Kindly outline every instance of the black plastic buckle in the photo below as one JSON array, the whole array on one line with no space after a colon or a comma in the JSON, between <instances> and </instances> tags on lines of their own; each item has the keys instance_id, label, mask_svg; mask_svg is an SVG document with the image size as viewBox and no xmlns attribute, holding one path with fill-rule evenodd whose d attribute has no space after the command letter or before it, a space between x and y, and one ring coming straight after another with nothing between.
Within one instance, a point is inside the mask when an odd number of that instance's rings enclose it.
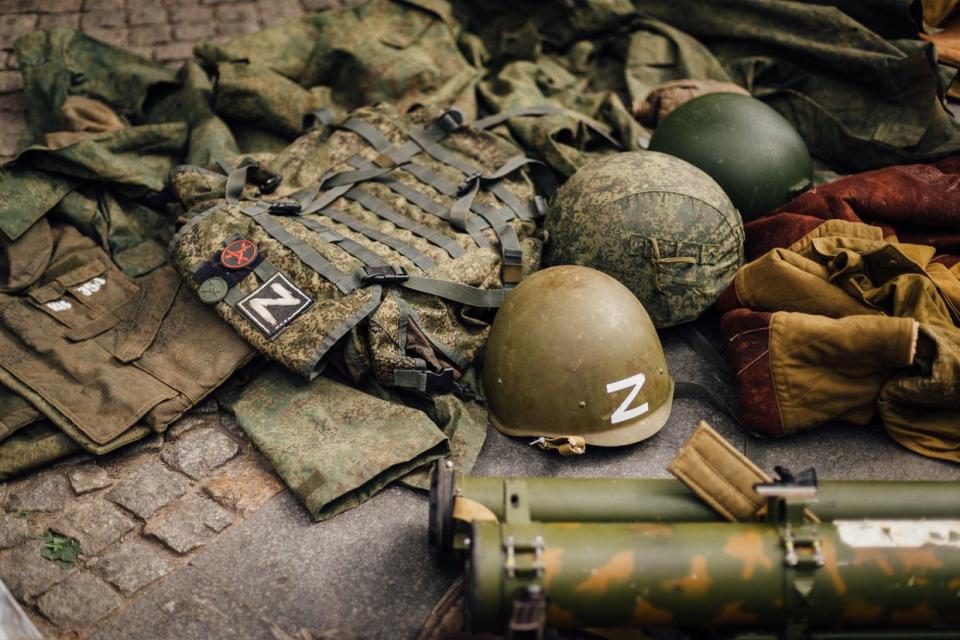
<instances>
[{"instance_id":1,"label":"black plastic buckle","mask_svg":"<svg viewBox=\"0 0 960 640\"><path fill-rule=\"evenodd\" d=\"M474 172L466 177L462 183L458 186L456 195L458 198L464 196L472 190L477 182L482 178L482 172Z\"/></svg>"},{"instance_id":2,"label":"black plastic buckle","mask_svg":"<svg viewBox=\"0 0 960 640\"><path fill-rule=\"evenodd\" d=\"M267 195L274 193L283 181L283 176L277 174L273 174L265 180L259 185L260 194Z\"/></svg>"},{"instance_id":3,"label":"black plastic buckle","mask_svg":"<svg viewBox=\"0 0 960 640\"><path fill-rule=\"evenodd\" d=\"M276 215L293 215L299 213L303 206L298 202L285 201L287 202L275 202L270 204L268 209L269 213Z\"/></svg>"},{"instance_id":4,"label":"black plastic buckle","mask_svg":"<svg viewBox=\"0 0 960 640\"><path fill-rule=\"evenodd\" d=\"M361 282L363 285L376 284L387 284L403 282L409 279L409 275L403 267L399 267L389 265L385 266L365 266L361 268Z\"/></svg>"},{"instance_id":5,"label":"black plastic buckle","mask_svg":"<svg viewBox=\"0 0 960 640\"><path fill-rule=\"evenodd\" d=\"M425 383L424 392L430 394L438 393L441 394L449 393L455 390L457 385L454 376L454 370L448 367L442 369L438 372L429 371L425 372Z\"/></svg>"},{"instance_id":6,"label":"black plastic buckle","mask_svg":"<svg viewBox=\"0 0 960 640\"><path fill-rule=\"evenodd\" d=\"M457 109L449 109L438 118L438 123L445 132L451 133L461 128L464 123L464 117L462 112Z\"/></svg>"},{"instance_id":7,"label":"black plastic buckle","mask_svg":"<svg viewBox=\"0 0 960 640\"><path fill-rule=\"evenodd\" d=\"M472 388L469 384L459 382L454 384L453 392L454 396L462 400L476 402L477 404L484 405L486 401L485 397Z\"/></svg>"}]
</instances>

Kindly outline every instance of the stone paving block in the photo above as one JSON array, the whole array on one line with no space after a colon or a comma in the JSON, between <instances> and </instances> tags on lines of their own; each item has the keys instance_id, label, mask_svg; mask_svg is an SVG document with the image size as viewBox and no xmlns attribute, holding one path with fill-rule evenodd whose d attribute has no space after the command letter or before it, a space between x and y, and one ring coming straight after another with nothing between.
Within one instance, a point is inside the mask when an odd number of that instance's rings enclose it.
<instances>
[{"instance_id":1,"label":"stone paving block","mask_svg":"<svg viewBox=\"0 0 960 640\"><path fill-rule=\"evenodd\" d=\"M121 47L125 47L128 39L128 30L124 27L103 28L99 27L96 28L83 26L82 29L88 35L105 43Z\"/></svg>"},{"instance_id":2,"label":"stone paving block","mask_svg":"<svg viewBox=\"0 0 960 640\"><path fill-rule=\"evenodd\" d=\"M35 28L39 17L35 14L7 14L5 15L0 15L0 46L4 49L11 49L15 40L21 35Z\"/></svg>"},{"instance_id":3,"label":"stone paving block","mask_svg":"<svg viewBox=\"0 0 960 640\"><path fill-rule=\"evenodd\" d=\"M20 602L37 596L45 592L51 587L66 579L75 569L62 569L57 562L45 559L41 555L43 539L35 539L7 551L0 552L0 578Z\"/></svg>"},{"instance_id":4,"label":"stone paving block","mask_svg":"<svg viewBox=\"0 0 960 640\"><path fill-rule=\"evenodd\" d=\"M303 9L296 0L278 0L274 1L266 0L258 0L258 7L261 19L264 25L275 23L287 19L300 17L305 13Z\"/></svg>"},{"instance_id":5,"label":"stone paving block","mask_svg":"<svg viewBox=\"0 0 960 640\"><path fill-rule=\"evenodd\" d=\"M128 472L118 485L107 494L107 499L119 504L144 519L149 518L159 509L184 494L188 485L186 479L156 459L149 459L138 467Z\"/></svg>"},{"instance_id":6,"label":"stone paving block","mask_svg":"<svg viewBox=\"0 0 960 640\"><path fill-rule=\"evenodd\" d=\"M77 12L81 10L82 0L34 0L31 4L31 10L40 13L62 13Z\"/></svg>"},{"instance_id":7,"label":"stone paving block","mask_svg":"<svg viewBox=\"0 0 960 640\"><path fill-rule=\"evenodd\" d=\"M126 23L126 17L123 12L114 10L105 10L101 11L94 11L83 14L81 21L81 25L84 30L117 27L123 27Z\"/></svg>"},{"instance_id":8,"label":"stone paving block","mask_svg":"<svg viewBox=\"0 0 960 640\"><path fill-rule=\"evenodd\" d=\"M80 21L80 13L75 12L73 13L59 13L43 14L38 17L37 29L46 29L60 27L77 29Z\"/></svg>"},{"instance_id":9,"label":"stone paving block","mask_svg":"<svg viewBox=\"0 0 960 640\"><path fill-rule=\"evenodd\" d=\"M23 90L23 85L22 76L19 70L5 70L0 72L0 93L8 93Z\"/></svg>"},{"instance_id":10,"label":"stone paving block","mask_svg":"<svg viewBox=\"0 0 960 640\"><path fill-rule=\"evenodd\" d=\"M162 460L174 468L195 478L203 477L235 456L239 450L238 444L223 431L215 427L205 427L189 431L172 443L167 445L161 453Z\"/></svg>"},{"instance_id":11,"label":"stone paving block","mask_svg":"<svg viewBox=\"0 0 960 640\"><path fill-rule=\"evenodd\" d=\"M128 31L128 40L131 45L138 46L143 46L161 44L171 41L171 27L167 24L161 24L159 25L143 25L130 27Z\"/></svg>"},{"instance_id":12,"label":"stone paving block","mask_svg":"<svg viewBox=\"0 0 960 640\"><path fill-rule=\"evenodd\" d=\"M216 419L206 415L187 414L170 425L164 432L164 436L167 441L176 440L187 432L198 427L205 426L209 424L216 424Z\"/></svg>"},{"instance_id":13,"label":"stone paving block","mask_svg":"<svg viewBox=\"0 0 960 640\"><path fill-rule=\"evenodd\" d=\"M80 543L82 553L88 556L95 555L117 540L124 534L135 527L135 523L114 505L104 501L98 500L83 503L63 516L61 520L51 525L52 530L77 539Z\"/></svg>"},{"instance_id":14,"label":"stone paving block","mask_svg":"<svg viewBox=\"0 0 960 640\"><path fill-rule=\"evenodd\" d=\"M129 8L127 16L129 25L150 25L165 24L168 19L166 11L160 6L138 6Z\"/></svg>"},{"instance_id":15,"label":"stone paving block","mask_svg":"<svg viewBox=\"0 0 960 640\"><path fill-rule=\"evenodd\" d=\"M83 7L84 11L100 10L121 11L124 6L124 0L84 0Z\"/></svg>"},{"instance_id":16,"label":"stone paving block","mask_svg":"<svg viewBox=\"0 0 960 640\"><path fill-rule=\"evenodd\" d=\"M206 543L217 533L221 531L232 523L232 516L221 506L207 497L195 495L187 498L148 523L143 533L155 537L178 553L183 554Z\"/></svg>"},{"instance_id":17,"label":"stone paving block","mask_svg":"<svg viewBox=\"0 0 960 640\"><path fill-rule=\"evenodd\" d=\"M218 20L228 22L256 21L258 19L257 6L253 3L245 3L243 4L224 4L218 5L215 9L215 15Z\"/></svg>"},{"instance_id":18,"label":"stone paving block","mask_svg":"<svg viewBox=\"0 0 960 640\"><path fill-rule=\"evenodd\" d=\"M208 6L202 6L195 4L180 6L172 6L168 8L169 19L171 23L190 22L205 22L213 19L213 8Z\"/></svg>"},{"instance_id":19,"label":"stone paving block","mask_svg":"<svg viewBox=\"0 0 960 640\"><path fill-rule=\"evenodd\" d=\"M12 547L22 543L30 537L30 532L31 528L29 523L25 518L19 517L13 514L0 513L0 549Z\"/></svg>"},{"instance_id":20,"label":"stone paving block","mask_svg":"<svg viewBox=\"0 0 960 640\"><path fill-rule=\"evenodd\" d=\"M304 8L310 11L316 11L325 10L341 6L341 3L336 0L301 0Z\"/></svg>"},{"instance_id":21,"label":"stone paving block","mask_svg":"<svg viewBox=\"0 0 960 640\"><path fill-rule=\"evenodd\" d=\"M47 472L34 477L10 492L5 507L7 511L37 511L50 512L62 510L68 498L72 496L72 492L65 477L59 473L53 472Z\"/></svg>"},{"instance_id":22,"label":"stone paving block","mask_svg":"<svg viewBox=\"0 0 960 640\"><path fill-rule=\"evenodd\" d=\"M185 41L200 40L215 35L215 25L210 21L199 21L195 22L186 22L173 25L173 36L176 40Z\"/></svg>"},{"instance_id":23,"label":"stone paving block","mask_svg":"<svg viewBox=\"0 0 960 640\"><path fill-rule=\"evenodd\" d=\"M111 486L113 481L106 472L106 471L97 465L93 463L76 467L68 472L67 476L74 491L77 495L86 493Z\"/></svg>"},{"instance_id":24,"label":"stone paving block","mask_svg":"<svg viewBox=\"0 0 960 640\"><path fill-rule=\"evenodd\" d=\"M192 57L194 44L189 42L178 42L157 46L153 48L153 58L161 62L180 61L185 60Z\"/></svg>"},{"instance_id":25,"label":"stone paving block","mask_svg":"<svg viewBox=\"0 0 960 640\"><path fill-rule=\"evenodd\" d=\"M111 587L91 573L81 571L75 573L66 580L48 591L38 602L38 609L56 625L66 630L78 631L91 626L121 605L124 600Z\"/></svg>"},{"instance_id":26,"label":"stone paving block","mask_svg":"<svg viewBox=\"0 0 960 640\"><path fill-rule=\"evenodd\" d=\"M207 482L203 490L222 505L241 512L253 511L271 497L283 489L284 485L264 460L251 456L236 461L225 471Z\"/></svg>"},{"instance_id":27,"label":"stone paving block","mask_svg":"<svg viewBox=\"0 0 960 640\"><path fill-rule=\"evenodd\" d=\"M123 543L100 559L93 569L96 573L115 586L126 596L132 595L143 587L173 570L177 567L166 555L154 546L141 540L137 539Z\"/></svg>"}]
</instances>

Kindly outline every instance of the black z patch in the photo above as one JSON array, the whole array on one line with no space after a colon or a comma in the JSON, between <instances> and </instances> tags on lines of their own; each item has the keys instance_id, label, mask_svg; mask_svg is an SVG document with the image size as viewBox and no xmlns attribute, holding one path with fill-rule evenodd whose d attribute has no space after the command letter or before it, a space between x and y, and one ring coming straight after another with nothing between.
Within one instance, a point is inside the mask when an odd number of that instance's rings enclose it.
<instances>
[{"instance_id":1,"label":"black z patch","mask_svg":"<svg viewBox=\"0 0 960 640\"><path fill-rule=\"evenodd\" d=\"M236 305L237 309L269 339L273 339L288 325L311 306L315 302L281 273L276 273Z\"/></svg>"}]
</instances>

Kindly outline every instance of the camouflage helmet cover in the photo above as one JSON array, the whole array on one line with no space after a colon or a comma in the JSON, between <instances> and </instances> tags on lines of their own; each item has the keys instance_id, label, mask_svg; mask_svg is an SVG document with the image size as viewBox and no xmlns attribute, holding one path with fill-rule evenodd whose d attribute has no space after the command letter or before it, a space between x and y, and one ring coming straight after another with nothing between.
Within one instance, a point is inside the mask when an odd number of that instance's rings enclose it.
<instances>
[{"instance_id":1,"label":"camouflage helmet cover","mask_svg":"<svg viewBox=\"0 0 960 640\"><path fill-rule=\"evenodd\" d=\"M592 267L616 278L638 297L658 328L695 320L720 296L744 261L744 232L741 218L720 186L703 171L680 159L657 152L641 151L611 155L581 167L557 192L544 225L550 234L544 255L545 265L577 264Z\"/></svg>"}]
</instances>

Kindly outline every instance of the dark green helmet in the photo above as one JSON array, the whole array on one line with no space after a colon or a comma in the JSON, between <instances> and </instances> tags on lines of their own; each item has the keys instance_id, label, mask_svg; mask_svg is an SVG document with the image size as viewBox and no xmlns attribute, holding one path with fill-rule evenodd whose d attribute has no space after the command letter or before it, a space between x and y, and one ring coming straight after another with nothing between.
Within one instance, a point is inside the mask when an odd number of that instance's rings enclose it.
<instances>
[{"instance_id":1,"label":"dark green helmet","mask_svg":"<svg viewBox=\"0 0 960 640\"><path fill-rule=\"evenodd\" d=\"M743 263L744 232L739 214L719 185L704 172L683 160L657 152L643 151L611 155L583 166L558 190L545 222L549 235L543 258L546 265L576 264L596 268L619 280L638 297L658 328L695 320L718 298Z\"/></svg>"},{"instance_id":2,"label":"dark green helmet","mask_svg":"<svg viewBox=\"0 0 960 640\"><path fill-rule=\"evenodd\" d=\"M812 185L812 162L806 144L791 124L775 110L756 98L730 93L713 93L693 99L674 110L657 126L648 148L682 158L703 170L715 179L726 192L745 220L751 220L781 206Z\"/></svg>"}]
</instances>

